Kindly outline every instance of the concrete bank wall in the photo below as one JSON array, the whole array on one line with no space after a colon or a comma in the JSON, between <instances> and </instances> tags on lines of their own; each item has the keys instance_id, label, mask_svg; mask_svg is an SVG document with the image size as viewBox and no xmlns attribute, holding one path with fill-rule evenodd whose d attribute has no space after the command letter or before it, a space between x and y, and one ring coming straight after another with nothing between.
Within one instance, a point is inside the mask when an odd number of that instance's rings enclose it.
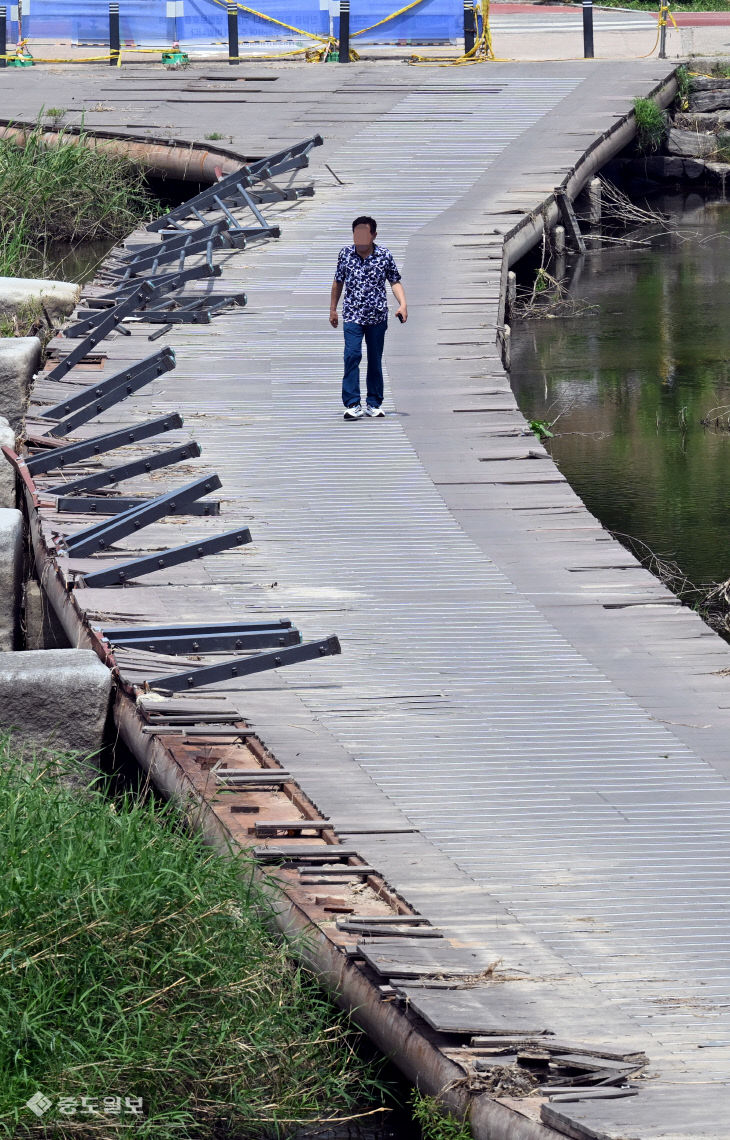
<instances>
[{"instance_id":1,"label":"concrete bank wall","mask_svg":"<svg viewBox=\"0 0 730 1140\"><path fill-rule=\"evenodd\" d=\"M551 229L560 222L560 213L556 194L550 194L541 203L537 203L531 213L525 216L504 236L504 254L503 258L499 320L502 327L505 319L508 271L541 240L545 228ZM564 179L559 188L564 190L571 201L582 191L593 176L632 141L636 133L634 114L630 112L620 118L587 148L582 157ZM677 93L676 74L658 86L649 94L663 110L671 104Z\"/></svg>"}]
</instances>

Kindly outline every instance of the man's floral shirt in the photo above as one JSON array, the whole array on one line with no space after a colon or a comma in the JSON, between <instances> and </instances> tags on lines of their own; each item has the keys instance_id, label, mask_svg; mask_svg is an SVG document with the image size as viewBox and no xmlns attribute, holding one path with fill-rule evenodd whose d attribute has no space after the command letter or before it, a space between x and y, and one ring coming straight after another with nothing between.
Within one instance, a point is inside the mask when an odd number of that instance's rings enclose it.
<instances>
[{"instance_id":1,"label":"man's floral shirt","mask_svg":"<svg viewBox=\"0 0 730 1140\"><path fill-rule=\"evenodd\" d=\"M354 245L343 248L339 254L334 281L345 283L345 295L342 314L344 322L354 322L364 325L376 324L387 320L388 312L385 282L395 283L400 281L401 277L392 254L387 248L375 244L372 253L364 259L358 254Z\"/></svg>"}]
</instances>

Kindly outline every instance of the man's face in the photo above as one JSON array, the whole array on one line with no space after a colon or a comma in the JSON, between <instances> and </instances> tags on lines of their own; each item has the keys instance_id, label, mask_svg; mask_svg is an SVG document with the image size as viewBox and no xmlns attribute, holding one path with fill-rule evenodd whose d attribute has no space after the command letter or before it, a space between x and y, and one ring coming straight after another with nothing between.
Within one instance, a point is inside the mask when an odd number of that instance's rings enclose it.
<instances>
[{"instance_id":1,"label":"man's face","mask_svg":"<svg viewBox=\"0 0 730 1140\"><path fill-rule=\"evenodd\" d=\"M357 252L363 254L368 252L374 240L375 235L371 233L370 227L364 223L355 227L353 231L353 239Z\"/></svg>"}]
</instances>

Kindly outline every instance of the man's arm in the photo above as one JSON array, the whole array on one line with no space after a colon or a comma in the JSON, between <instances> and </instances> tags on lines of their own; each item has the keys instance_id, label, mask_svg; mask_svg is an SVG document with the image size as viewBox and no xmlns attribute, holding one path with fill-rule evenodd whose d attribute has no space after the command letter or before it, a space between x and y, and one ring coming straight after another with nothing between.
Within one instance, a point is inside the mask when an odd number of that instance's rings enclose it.
<instances>
[{"instance_id":1,"label":"man's arm","mask_svg":"<svg viewBox=\"0 0 730 1140\"><path fill-rule=\"evenodd\" d=\"M404 288L401 282L395 282L391 284L392 291L400 307L396 310L396 316L400 316L404 324L407 320L408 312Z\"/></svg>"},{"instance_id":2,"label":"man's arm","mask_svg":"<svg viewBox=\"0 0 730 1140\"><path fill-rule=\"evenodd\" d=\"M337 306L339 302L343 289L344 282L334 280L332 285L331 294L330 310L329 321L333 328L337 328L338 324Z\"/></svg>"}]
</instances>

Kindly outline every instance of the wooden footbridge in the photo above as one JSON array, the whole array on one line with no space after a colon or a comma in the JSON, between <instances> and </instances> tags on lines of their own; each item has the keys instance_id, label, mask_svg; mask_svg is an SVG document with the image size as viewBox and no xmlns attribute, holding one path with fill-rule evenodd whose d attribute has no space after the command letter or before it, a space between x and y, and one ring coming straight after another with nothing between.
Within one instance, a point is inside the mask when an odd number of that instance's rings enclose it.
<instances>
[{"instance_id":1,"label":"wooden footbridge","mask_svg":"<svg viewBox=\"0 0 730 1140\"><path fill-rule=\"evenodd\" d=\"M165 790L189 797L196 820L216 842L245 845L285 889L277 898L282 927L310 935L302 953L411 1078L471 1115L476 1137L718 1140L727 1135L730 1047L728 882L730 649L601 529L527 430L502 365L506 269L556 217L556 187L573 194L630 135L633 97L673 95L671 74L661 62L456 68L352 65L344 81L336 68L249 68L242 80L219 68L175 75L133 68L108 80L99 130L131 135L135 100L145 98L150 120L135 135L162 147L197 142L219 114L231 125L231 145L213 158L228 172L250 164L209 199L132 236L107 262L33 390L23 475L38 573L73 643L93 645L118 672L117 720L126 740ZM339 402L341 342L326 320L334 256L359 212L371 213L403 269L411 318L388 332L386 420L343 424ZM19 74L7 94L8 116L31 118L44 93ZM78 108L99 82L73 74Z\"/></svg>"}]
</instances>

